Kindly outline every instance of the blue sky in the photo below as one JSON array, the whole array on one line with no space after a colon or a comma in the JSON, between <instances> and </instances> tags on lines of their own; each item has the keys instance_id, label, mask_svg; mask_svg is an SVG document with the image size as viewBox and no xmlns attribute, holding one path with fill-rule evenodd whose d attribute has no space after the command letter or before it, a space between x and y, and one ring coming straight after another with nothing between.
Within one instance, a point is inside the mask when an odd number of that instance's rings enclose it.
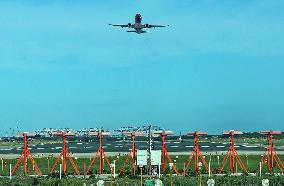
<instances>
[{"instance_id":1,"label":"blue sky","mask_svg":"<svg viewBox=\"0 0 284 186\"><path fill-rule=\"evenodd\" d=\"M267 129L284 130L284 61L284 1L249 0L243 1L216 1L212 0L198 1L167 1L163 0L151 1L77 1L0 1L0 125L5 127L18 126L23 130L32 130L45 127L69 127L76 128L102 126L112 128L128 125L156 124L180 132L199 130L216 133L231 129L250 131L256 131ZM141 35L126 33L126 29L108 27L108 23L124 24L133 21L136 13L141 13L145 24L170 24L168 28L152 29L146 34Z\"/></svg>"}]
</instances>

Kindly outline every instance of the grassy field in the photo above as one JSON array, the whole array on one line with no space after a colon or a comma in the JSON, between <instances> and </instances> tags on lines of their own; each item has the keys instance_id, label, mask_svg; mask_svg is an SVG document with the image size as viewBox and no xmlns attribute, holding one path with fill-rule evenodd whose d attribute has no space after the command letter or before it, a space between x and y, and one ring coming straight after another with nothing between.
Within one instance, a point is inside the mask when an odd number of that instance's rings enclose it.
<instances>
[{"instance_id":1,"label":"grassy field","mask_svg":"<svg viewBox=\"0 0 284 186\"><path fill-rule=\"evenodd\" d=\"M259 165L260 157L259 155L248 155L247 157L244 155L239 156L247 168L247 171L252 173L256 168ZM56 156L51 158L35 158L35 160L43 174L48 175L50 171L56 160ZM213 173L217 173L217 169L219 169L221 165L224 155L219 155L219 164L218 161L218 157L215 155L206 155L205 158L207 162L211 161L211 169ZM183 156L171 156L172 160L175 161L175 164L180 173L183 169L188 158L188 156L181 155ZM80 173L83 174L84 172L84 164L87 169L91 161L90 158L78 158L74 160ZM0 171L1 175L9 175L9 164L15 165L16 159L3 159L4 164L3 170ZM126 157L121 155L117 160L117 156L112 156L114 157L109 157L110 162L113 162L113 160L116 160L116 172L118 172L118 169L121 168L124 161ZM99 159L97 158L93 166L92 171L93 174L97 174L99 169ZM131 165L129 161L125 169L125 174L131 175ZM68 160L68 170L69 174L73 175L74 173L73 168ZM104 173L110 173L110 169L107 165L106 161L104 161ZM188 174L193 174L193 161L192 161L187 171ZM229 160L224 169L224 173L229 173ZM23 173L23 167L21 166L17 172L18 176ZM239 165L236 165L236 172L242 172L242 171ZM29 168L32 173L33 167L29 161ZM167 169L166 172L169 173L169 166L168 161L166 165ZM279 155L280 158L283 162L284 155ZM275 172L279 172L278 168L275 164ZM204 165L202 168L202 172L205 173ZM266 172L268 169L264 168L263 172ZM55 170L59 171L59 165Z\"/></svg>"},{"instance_id":2,"label":"grassy field","mask_svg":"<svg viewBox=\"0 0 284 186\"><path fill-rule=\"evenodd\" d=\"M2 178L0 180L0 185L22 186L29 185L59 186L60 185L66 186L88 185L95 185L99 178L97 177L99 166L98 159L96 160L92 169L90 177L87 179L73 177L74 173L70 163L68 163L68 173L72 176L64 177L60 180L58 177L59 166L56 168L57 174L53 175L48 175L56 159L55 157L51 158L34 158L43 174L47 176L37 178L28 176L23 173L23 167L20 167L13 179L9 180L7 176L9 173L9 164L15 165L16 159L5 159L6 165L1 173ZM215 185L222 186L240 186L238 185L249 186L260 185L263 178L269 179L271 185L284 185L284 176L274 176L269 174L265 174L261 177L257 176L229 176L231 175L219 176L214 175L212 178L215 180ZM107 186L113 185L114 186L140 186L139 172L136 176L132 176L130 161L126 167L124 174L114 179L109 178L104 178L105 182ZM186 175L181 174L173 177L172 180L174 186L196 186L198 183L198 176L196 176L193 170L193 163L192 161ZM253 172L258 164L259 164L260 156L256 155L250 155L247 157L243 155L240 157L247 168L248 172ZM211 161L211 168L214 174L220 166L224 156L219 156L219 165L217 155L205 156L207 162ZM175 162L178 171L182 170L187 160L188 156L170 156ZM88 167L90 163L90 158L77 158L75 161L78 168L82 175L84 172L84 164ZM116 160L117 171L122 166L125 156L118 157L114 156L109 157L110 161ZM170 185L169 167L167 161L167 170L165 175L162 175L161 179L165 185ZM202 185L207 185L206 183L209 178L204 169L202 171ZM104 173L110 173L110 170L104 162ZM229 162L227 162L225 169L225 173L229 173ZM33 174L31 163L29 162L30 174ZM236 172L241 172L239 165ZM284 154L279 157L284 160ZM275 168L274 173L280 172ZM143 183L147 178L143 177ZM267 172L265 169L263 172Z\"/></svg>"}]
</instances>

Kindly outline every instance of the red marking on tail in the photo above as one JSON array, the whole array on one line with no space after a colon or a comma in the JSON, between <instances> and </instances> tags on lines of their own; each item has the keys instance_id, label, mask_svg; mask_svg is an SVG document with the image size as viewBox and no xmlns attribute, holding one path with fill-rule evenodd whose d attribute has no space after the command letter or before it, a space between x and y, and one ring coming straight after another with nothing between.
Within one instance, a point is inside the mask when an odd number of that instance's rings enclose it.
<instances>
[{"instance_id":1,"label":"red marking on tail","mask_svg":"<svg viewBox=\"0 0 284 186\"><path fill-rule=\"evenodd\" d=\"M137 23L141 23L142 19L141 14L136 14L135 19L136 24Z\"/></svg>"}]
</instances>

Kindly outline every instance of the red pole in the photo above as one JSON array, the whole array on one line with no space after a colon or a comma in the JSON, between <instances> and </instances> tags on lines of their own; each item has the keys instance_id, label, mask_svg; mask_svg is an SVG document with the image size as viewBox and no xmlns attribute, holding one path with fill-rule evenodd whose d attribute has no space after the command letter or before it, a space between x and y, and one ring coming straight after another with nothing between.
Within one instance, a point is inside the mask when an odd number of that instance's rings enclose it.
<instances>
[{"instance_id":1,"label":"red pole","mask_svg":"<svg viewBox=\"0 0 284 186\"><path fill-rule=\"evenodd\" d=\"M67 138L65 134L63 134L63 163L62 161L63 167L63 171L66 176L67 174L67 158L66 160L67 154L67 147L66 142L67 144L66 139Z\"/></svg>"},{"instance_id":2,"label":"red pole","mask_svg":"<svg viewBox=\"0 0 284 186\"><path fill-rule=\"evenodd\" d=\"M198 175L198 159L199 145L198 135L196 131L194 134L194 162L195 160L194 164L195 162L194 167L195 171Z\"/></svg>"},{"instance_id":3,"label":"red pole","mask_svg":"<svg viewBox=\"0 0 284 186\"><path fill-rule=\"evenodd\" d=\"M28 171L28 145L27 138L27 134L24 134L24 171L27 175Z\"/></svg>"},{"instance_id":4,"label":"red pole","mask_svg":"<svg viewBox=\"0 0 284 186\"><path fill-rule=\"evenodd\" d=\"M99 149L100 153L100 174L102 174L103 170L103 158L102 143L102 135L100 131L99 133L100 147L99 146L100 151Z\"/></svg>"},{"instance_id":5,"label":"red pole","mask_svg":"<svg viewBox=\"0 0 284 186\"><path fill-rule=\"evenodd\" d=\"M273 148L272 135L273 134L269 133L267 138L268 138L269 153L269 158L268 167L269 173L273 167Z\"/></svg>"},{"instance_id":6,"label":"red pole","mask_svg":"<svg viewBox=\"0 0 284 186\"><path fill-rule=\"evenodd\" d=\"M162 140L161 138L162 142L162 171L164 174L166 170L166 166L165 153L165 133L163 130L162 135Z\"/></svg>"},{"instance_id":7,"label":"red pole","mask_svg":"<svg viewBox=\"0 0 284 186\"><path fill-rule=\"evenodd\" d=\"M133 175L137 174L136 173L136 153L135 138L135 134L136 133L132 132L132 163Z\"/></svg>"},{"instance_id":8,"label":"red pole","mask_svg":"<svg viewBox=\"0 0 284 186\"><path fill-rule=\"evenodd\" d=\"M230 169L231 173L235 173L235 163L234 159L235 161L234 152L234 144L235 146L234 139L234 131L231 132L231 136L230 151Z\"/></svg>"}]
</instances>

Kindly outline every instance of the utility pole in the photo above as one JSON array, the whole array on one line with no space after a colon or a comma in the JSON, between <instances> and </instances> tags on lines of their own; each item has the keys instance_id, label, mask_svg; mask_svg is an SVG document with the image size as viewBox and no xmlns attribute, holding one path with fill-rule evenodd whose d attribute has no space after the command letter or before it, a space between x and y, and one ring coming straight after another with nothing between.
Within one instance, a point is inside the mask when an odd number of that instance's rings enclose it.
<instances>
[{"instance_id":1,"label":"utility pole","mask_svg":"<svg viewBox=\"0 0 284 186\"><path fill-rule=\"evenodd\" d=\"M148 130L148 142L147 157L147 169L148 175L152 175L152 171L151 158L151 154L153 146L152 145L152 125L149 125Z\"/></svg>"}]
</instances>

